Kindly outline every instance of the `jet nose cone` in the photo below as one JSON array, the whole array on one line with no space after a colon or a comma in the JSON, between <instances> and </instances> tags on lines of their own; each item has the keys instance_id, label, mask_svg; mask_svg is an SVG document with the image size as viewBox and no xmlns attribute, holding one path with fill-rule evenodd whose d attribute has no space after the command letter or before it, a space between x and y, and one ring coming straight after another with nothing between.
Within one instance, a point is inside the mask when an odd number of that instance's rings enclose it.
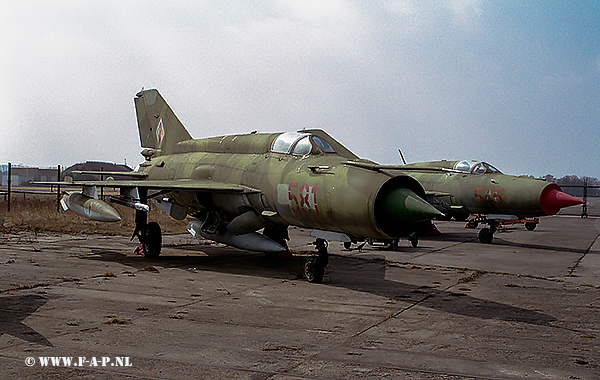
<instances>
[{"instance_id":1,"label":"jet nose cone","mask_svg":"<svg viewBox=\"0 0 600 380\"><path fill-rule=\"evenodd\" d=\"M569 195L561 191L560 187L554 184L550 184L544 188L540 197L540 205L544 213L548 215L553 215L557 213L561 208L585 203L579 199Z\"/></svg>"},{"instance_id":2,"label":"jet nose cone","mask_svg":"<svg viewBox=\"0 0 600 380\"><path fill-rule=\"evenodd\" d=\"M377 200L376 210L379 222L384 225L406 224L429 220L444 215L408 188L403 187L399 187L380 195L382 196Z\"/></svg>"},{"instance_id":3,"label":"jet nose cone","mask_svg":"<svg viewBox=\"0 0 600 380\"><path fill-rule=\"evenodd\" d=\"M445 215L417 195L411 191L412 194L409 194L406 198L404 202L406 209L406 214L409 219L411 219L411 222L415 222L433 219L437 217Z\"/></svg>"}]
</instances>

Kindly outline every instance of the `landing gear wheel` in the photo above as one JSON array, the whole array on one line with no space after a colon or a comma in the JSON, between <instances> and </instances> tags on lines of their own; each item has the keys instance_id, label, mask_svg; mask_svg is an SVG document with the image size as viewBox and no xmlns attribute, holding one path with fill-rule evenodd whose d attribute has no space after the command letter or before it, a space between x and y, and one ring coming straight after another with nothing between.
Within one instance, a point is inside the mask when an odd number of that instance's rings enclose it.
<instances>
[{"instance_id":1,"label":"landing gear wheel","mask_svg":"<svg viewBox=\"0 0 600 380\"><path fill-rule=\"evenodd\" d=\"M493 238L493 232L488 228L482 228L484 229L480 230L478 237L479 241L484 244L488 244L492 242Z\"/></svg>"},{"instance_id":2,"label":"landing gear wheel","mask_svg":"<svg viewBox=\"0 0 600 380\"><path fill-rule=\"evenodd\" d=\"M145 255L145 257L151 258L155 258L159 257L161 251L162 241L161 230L159 224L156 222L150 222L145 226L141 232L140 241L142 243Z\"/></svg>"},{"instance_id":3,"label":"landing gear wheel","mask_svg":"<svg viewBox=\"0 0 600 380\"><path fill-rule=\"evenodd\" d=\"M327 250L328 244L326 240L318 238L315 243L315 245L318 251L318 257L314 258L310 258L306 261L305 266L305 276L309 282L314 283L321 283L323 279L325 267L328 265L328 252Z\"/></svg>"},{"instance_id":4,"label":"landing gear wheel","mask_svg":"<svg viewBox=\"0 0 600 380\"><path fill-rule=\"evenodd\" d=\"M394 251L398 250L399 240L397 239L395 239L390 242L389 247L390 250Z\"/></svg>"},{"instance_id":5,"label":"landing gear wheel","mask_svg":"<svg viewBox=\"0 0 600 380\"><path fill-rule=\"evenodd\" d=\"M412 247L416 248L418 245L418 240L419 242L418 236L416 232L412 232L408 237L409 242L410 241Z\"/></svg>"},{"instance_id":6,"label":"landing gear wheel","mask_svg":"<svg viewBox=\"0 0 600 380\"><path fill-rule=\"evenodd\" d=\"M319 259L317 258L309 258L305 264L305 276L308 281L312 283L321 283L323 279L324 275L324 267L318 263Z\"/></svg>"},{"instance_id":7,"label":"landing gear wheel","mask_svg":"<svg viewBox=\"0 0 600 380\"><path fill-rule=\"evenodd\" d=\"M526 222L525 224L525 228L529 231L532 231L536 229L537 223L533 222Z\"/></svg>"}]
</instances>

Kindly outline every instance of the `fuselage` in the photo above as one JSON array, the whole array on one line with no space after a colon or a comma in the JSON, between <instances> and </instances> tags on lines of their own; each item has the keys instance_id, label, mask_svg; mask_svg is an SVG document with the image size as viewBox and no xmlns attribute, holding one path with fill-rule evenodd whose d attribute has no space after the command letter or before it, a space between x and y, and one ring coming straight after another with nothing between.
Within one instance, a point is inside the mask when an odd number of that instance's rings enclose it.
<instances>
[{"instance_id":1,"label":"fuselage","mask_svg":"<svg viewBox=\"0 0 600 380\"><path fill-rule=\"evenodd\" d=\"M520 218L535 217L556 214L561 208L583 202L562 192L558 185L539 179L523 176L515 176L503 174L491 165L484 162L468 161L433 161L407 165L411 168L439 168L443 171L409 171L410 175L421 183L427 192L442 202L440 208L447 204L447 213L459 215L478 214L491 214L514 215Z\"/></svg>"},{"instance_id":2,"label":"fuselage","mask_svg":"<svg viewBox=\"0 0 600 380\"><path fill-rule=\"evenodd\" d=\"M148 180L168 180L187 179L239 184L248 188L248 192L237 194L175 191L167 195L175 203L187 207L189 215L202 215L208 211L219 210L224 224L250 210L266 223L297 226L344 233L354 238L392 238L412 232L413 223L433 218L432 208L421 200L424 205L432 209L421 214L407 215L397 219L393 214L396 207L404 211L406 197L417 198L424 197L425 193L421 185L407 176L394 176L345 164L349 160L359 159L322 131L315 130L310 133L286 133L233 135L180 142L173 154L156 156L143 164L141 170L148 175Z\"/></svg>"}]
</instances>

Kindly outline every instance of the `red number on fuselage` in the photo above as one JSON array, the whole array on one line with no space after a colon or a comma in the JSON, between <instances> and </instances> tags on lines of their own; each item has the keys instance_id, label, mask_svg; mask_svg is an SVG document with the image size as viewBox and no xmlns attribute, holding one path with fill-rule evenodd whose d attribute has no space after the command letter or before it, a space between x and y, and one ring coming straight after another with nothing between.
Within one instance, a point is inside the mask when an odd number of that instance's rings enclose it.
<instances>
[{"instance_id":1,"label":"red number on fuselage","mask_svg":"<svg viewBox=\"0 0 600 380\"><path fill-rule=\"evenodd\" d=\"M312 188L308 183L304 183L301 185L295 182L290 182L288 188L288 197L290 201L292 211L296 214L302 212L306 213L310 215L313 210L319 215L319 212L317 204L317 192L316 192L318 184L315 184Z\"/></svg>"},{"instance_id":2,"label":"red number on fuselage","mask_svg":"<svg viewBox=\"0 0 600 380\"><path fill-rule=\"evenodd\" d=\"M487 204L491 206L500 206L502 203L502 197L499 191L504 189L500 187L490 188L482 195L479 191L483 192L484 188L482 187L474 187L474 197L477 201L477 204L481 205L483 204Z\"/></svg>"},{"instance_id":3,"label":"red number on fuselage","mask_svg":"<svg viewBox=\"0 0 600 380\"><path fill-rule=\"evenodd\" d=\"M292 188L296 188L298 187L298 183L294 182L290 183L289 184L289 190L288 195L289 193L289 199L292 203L291 204L291 208L294 213L299 213L300 211L300 205L297 198L295 194L293 193ZM296 205L294 206L293 202Z\"/></svg>"}]
</instances>

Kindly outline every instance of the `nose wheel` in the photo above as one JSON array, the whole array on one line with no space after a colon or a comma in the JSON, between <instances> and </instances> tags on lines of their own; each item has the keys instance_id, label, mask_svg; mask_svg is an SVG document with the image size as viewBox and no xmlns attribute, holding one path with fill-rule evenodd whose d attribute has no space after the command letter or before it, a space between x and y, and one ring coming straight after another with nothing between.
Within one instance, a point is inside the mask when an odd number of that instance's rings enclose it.
<instances>
[{"instance_id":1,"label":"nose wheel","mask_svg":"<svg viewBox=\"0 0 600 380\"><path fill-rule=\"evenodd\" d=\"M490 220L489 223L490 228L484 228L480 230L478 237L478 239L481 243L485 244L489 244L493 241L493 236L497 229L497 222L494 220Z\"/></svg>"},{"instance_id":2,"label":"nose wheel","mask_svg":"<svg viewBox=\"0 0 600 380\"><path fill-rule=\"evenodd\" d=\"M324 275L324 270L328 263L328 252L327 250L328 244L326 240L319 238L315 241L315 245L318 251L318 256L309 258L305 264L305 276L308 281L312 283L321 283L323 279Z\"/></svg>"}]
</instances>

